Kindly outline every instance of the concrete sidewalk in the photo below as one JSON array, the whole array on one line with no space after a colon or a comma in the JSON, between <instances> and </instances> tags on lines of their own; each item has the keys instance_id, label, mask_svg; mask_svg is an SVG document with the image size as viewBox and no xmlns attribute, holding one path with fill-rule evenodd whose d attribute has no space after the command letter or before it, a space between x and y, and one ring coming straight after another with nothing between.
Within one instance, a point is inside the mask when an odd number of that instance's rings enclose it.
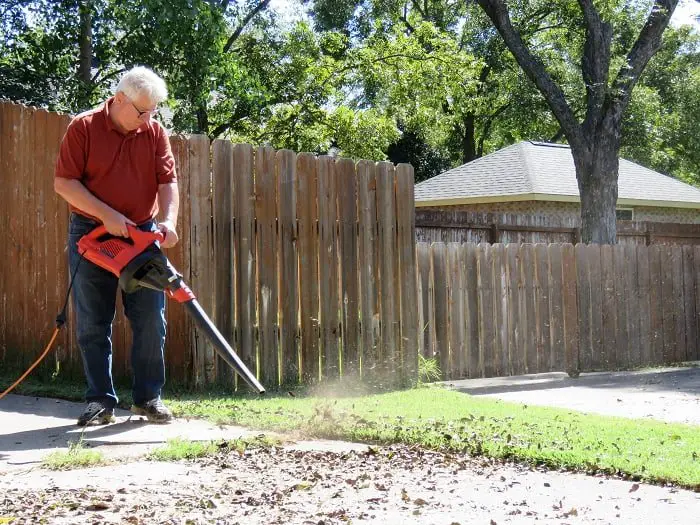
<instances>
[{"instance_id":1,"label":"concrete sidewalk","mask_svg":"<svg viewBox=\"0 0 700 525\"><path fill-rule=\"evenodd\" d=\"M639 419L653 419L661 421L700 425L700 366L687 367L669 367L631 371L584 373L577 378L570 378L566 373L558 372L518 376L450 381L444 383L447 387L475 396L486 396L512 402L562 408L588 413Z\"/></svg>"},{"instance_id":2,"label":"concrete sidewalk","mask_svg":"<svg viewBox=\"0 0 700 525\"><path fill-rule=\"evenodd\" d=\"M188 419L177 419L167 424L152 424L137 416L130 417L130 412L118 409L114 412L118 422L106 425L78 427L76 421L86 404L54 399L14 395L8 395L0 401L0 473L14 469L36 466L50 453L59 450L67 450L70 442L78 442L82 437L84 445L101 451L106 458L125 459L139 457L175 438L197 441L218 440L231 440L259 435L262 432L235 426L217 426L202 420ZM270 432L264 432L268 436L277 436L285 443L285 447L294 449L340 451L353 449L366 450L367 445L322 440L297 442Z\"/></svg>"},{"instance_id":3,"label":"concrete sidewalk","mask_svg":"<svg viewBox=\"0 0 700 525\"><path fill-rule=\"evenodd\" d=\"M108 458L133 458L141 456L175 438L199 441L224 439L229 440L259 435L260 431L234 426L218 426L202 420L177 419L166 425L151 424L123 410L116 410L117 422L105 426L77 427L76 420L86 404L46 398L10 395L0 400L0 473L15 468L36 466L53 450L67 450L70 442L76 442L82 438L85 445L98 449ZM667 368L629 372L589 373L573 379L562 373L554 373L523 376L453 381L444 383L449 387L473 395L481 395L534 405L552 406L585 412L634 418L651 418L663 421L700 425L700 367L690 368ZM321 440L295 442L283 436L277 436L290 448L324 451L366 450L368 445Z\"/></svg>"}]
</instances>

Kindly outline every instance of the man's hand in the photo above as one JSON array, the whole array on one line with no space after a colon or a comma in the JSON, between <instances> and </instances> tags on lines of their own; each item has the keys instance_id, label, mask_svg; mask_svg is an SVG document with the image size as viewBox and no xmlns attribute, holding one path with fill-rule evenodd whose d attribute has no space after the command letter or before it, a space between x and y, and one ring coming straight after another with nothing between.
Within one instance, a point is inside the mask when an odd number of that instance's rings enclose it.
<instances>
[{"instance_id":1,"label":"man's hand","mask_svg":"<svg viewBox=\"0 0 700 525\"><path fill-rule=\"evenodd\" d=\"M129 236L127 225L131 225L135 226L135 223L120 213L112 209L101 218L105 227L109 233L116 236L120 236L128 238Z\"/></svg>"},{"instance_id":2,"label":"man's hand","mask_svg":"<svg viewBox=\"0 0 700 525\"><path fill-rule=\"evenodd\" d=\"M158 226L159 230L165 235L165 239L161 244L161 248L169 248L175 246L179 240L179 237L176 231L176 228L172 221L167 220L159 223Z\"/></svg>"}]
</instances>

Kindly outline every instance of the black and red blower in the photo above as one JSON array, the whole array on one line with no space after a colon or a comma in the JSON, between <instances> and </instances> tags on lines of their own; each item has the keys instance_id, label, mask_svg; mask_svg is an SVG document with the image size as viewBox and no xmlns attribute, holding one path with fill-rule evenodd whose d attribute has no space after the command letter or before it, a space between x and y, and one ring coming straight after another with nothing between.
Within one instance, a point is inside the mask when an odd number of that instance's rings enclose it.
<instances>
[{"instance_id":1,"label":"black and red blower","mask_svg":"<svg viewBox=\"0 0 700 525\"><path fill-rule=\"evenodd\" d=\"M265 393L265 389L237 355L208 317L185 282L162 252L156 242L163 242L165 235L161 232L144 232L128 224L129 238L111 235L102 224L83 237L78 241L78 249L83 257L104 269L116 275L119 279L119 286L127 293L131 293L141 286L165 292L167 296L182 304L198 326L212 343L216 351L236 373L240 375L251 388L260 394Z\"/></svg>"}]
</instances>

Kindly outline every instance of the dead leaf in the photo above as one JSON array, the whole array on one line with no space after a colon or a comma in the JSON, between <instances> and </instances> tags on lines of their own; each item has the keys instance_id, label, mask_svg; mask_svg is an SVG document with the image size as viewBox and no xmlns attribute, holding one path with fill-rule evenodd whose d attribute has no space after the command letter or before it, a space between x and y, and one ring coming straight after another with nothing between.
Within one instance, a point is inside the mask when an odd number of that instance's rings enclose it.
<instances>
[{"instance_id":1,"label":"dead leaf","mask_svg":"<svg viewBox=\"0 0 700 525\"><path fill-rule=\"evenodd\" d=\"M631 493L637 491L640 487L640 485L636 483L634 483L631 487L629 491L629 493Z\"/></svg>"},{"instance_id":2,"label":"dead leaf","mask_svg":"<svg viewBox=\"0 0 700 525\"><path fill-rule=\"evenodd\" d=\"M102 501L97 501L95 502L85 508L88 510L95 511L105 510L109 508L110 504L106 502Z\"/></svg>"},{"instance_id":3,"label":"dead leaf","mask_svg":"<svg viewBox=\"0 0 700 525\"><path fill-rule=\"evenodd\" d=\"M422 506L427 504L427 502L421 498L417 498L414 500L414 504Z\"/></svg>"},{"instance_id":4,"label":"dead leaf","mask_svg":"<svg viewBox=\"0 0 700 525\"><path fill-rule=\"evenodd\" d=\"M405 502L409 502L410 500L406 490L402 488L401 491L401 499Z\"/></svg>"}]
</instances>

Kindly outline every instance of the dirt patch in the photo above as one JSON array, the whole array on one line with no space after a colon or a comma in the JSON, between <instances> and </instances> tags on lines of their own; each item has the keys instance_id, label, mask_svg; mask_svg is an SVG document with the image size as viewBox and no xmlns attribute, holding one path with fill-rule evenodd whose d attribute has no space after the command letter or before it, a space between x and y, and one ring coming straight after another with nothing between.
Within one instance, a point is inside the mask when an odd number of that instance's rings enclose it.
<instances>
[{"instance_id":1,"label":"dirt patch","mask_svg":"<svg viewBox=\"0 0 700 525\"><path fill-rule=\"evenodd\" d=\"M585 475L543 471L454 454L443 454L404 446L337 453L276 448L255 449L224 454L192 462L162 463L143 461L68 472L52 472L37 468L0 473L0 518L15 518L11 523L172 524L344 524L348 523L464 525L468 523L498 524L507 523L642 523L687 524L696 519L700 508L700 493Z\"/></svg>"}]
</instances>

